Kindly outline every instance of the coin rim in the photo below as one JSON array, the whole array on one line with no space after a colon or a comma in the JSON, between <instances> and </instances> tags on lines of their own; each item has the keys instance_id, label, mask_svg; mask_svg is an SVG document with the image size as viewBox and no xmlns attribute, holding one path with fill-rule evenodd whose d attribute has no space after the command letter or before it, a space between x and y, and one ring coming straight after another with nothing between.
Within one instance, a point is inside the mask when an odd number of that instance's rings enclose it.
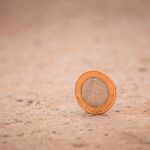
<instances>
[{"instance_id":1,"label":"coin rim","mask_svg":"<svg viewBox=\"0 0 150 150\"><path fill-rule=\"evenodd\" d=\"M77 100L78 103L83 110L89 113L96 114L100 114L104 113L110 109L113 105L116 99L116 87L112 79L109 78L105 73L98 71L89 71L84 73L83 73L79 78L76 83L75 90L75 96ZM108 96L106 101L103 105L99 106L92 106L85 101L82 95L82 87L85 81L90 78L94 78L94 77L98 78L104 82L104 84L106 84L108 91Z\"/></svg>"}]
</instances>

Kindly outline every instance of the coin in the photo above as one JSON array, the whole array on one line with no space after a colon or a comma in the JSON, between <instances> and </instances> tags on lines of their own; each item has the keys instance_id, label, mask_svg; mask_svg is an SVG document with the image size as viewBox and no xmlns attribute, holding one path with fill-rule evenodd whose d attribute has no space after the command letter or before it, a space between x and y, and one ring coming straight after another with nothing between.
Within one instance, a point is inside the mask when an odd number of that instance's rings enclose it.
<instances>
[{"instance_id":1,"label":"coin","mask_svg":"<svg viewBox=\"0 0 150 150\"><path fill-rule=\"evenodd\" d=\"M116 88L114 82L105 74L101 72L97 71L89 71L81 75L77 81L75 89L75 94L77 101L81 107L81 108L87 112L94 114L101 114L109 110L113 105L115 101L116 97Z\"/></svg>"}]
</instances>

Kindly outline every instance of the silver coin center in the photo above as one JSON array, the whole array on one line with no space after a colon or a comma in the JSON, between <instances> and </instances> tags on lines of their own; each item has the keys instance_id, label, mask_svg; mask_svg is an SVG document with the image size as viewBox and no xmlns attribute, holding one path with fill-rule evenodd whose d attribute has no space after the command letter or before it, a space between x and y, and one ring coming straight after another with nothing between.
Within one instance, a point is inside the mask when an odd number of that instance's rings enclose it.
<instances>
[{"instance_id":1,"label":"silver coin center","mask_svg":"<svg viewBox=\"0 0 150 150\"><path fill-rule=\"evenodd\" d=\"M102 105L106 102L108 95L108 89L106 85L105 83L104 85L104 82L98 78L94 77L87 79L84 83L82 87L82 91L81 92L84 100L90 105L94 106L98 106Z\"/></svg>"}]
</instances>

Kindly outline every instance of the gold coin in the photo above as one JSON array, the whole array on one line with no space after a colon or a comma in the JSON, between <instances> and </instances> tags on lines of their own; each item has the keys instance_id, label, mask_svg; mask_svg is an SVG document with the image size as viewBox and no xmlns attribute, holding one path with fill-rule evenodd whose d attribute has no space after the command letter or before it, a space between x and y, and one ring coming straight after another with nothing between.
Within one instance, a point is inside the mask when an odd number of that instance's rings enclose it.
<instances>
[{"instance_id":1,"label":"gold coin","mask_svg":"<svg viewBox=\"0 0 150 150\"><path fill-rule=\"evenodd\" d=\"M115 101L116 97L116 88L114 82L105 74L101 72L97 71L89 71L81 75L77 81L75 89L75 94L77 101L83 110L84 110L89 113L96 114L101 114L109 110L113 105Z\"/></svg>"}]
</instances>

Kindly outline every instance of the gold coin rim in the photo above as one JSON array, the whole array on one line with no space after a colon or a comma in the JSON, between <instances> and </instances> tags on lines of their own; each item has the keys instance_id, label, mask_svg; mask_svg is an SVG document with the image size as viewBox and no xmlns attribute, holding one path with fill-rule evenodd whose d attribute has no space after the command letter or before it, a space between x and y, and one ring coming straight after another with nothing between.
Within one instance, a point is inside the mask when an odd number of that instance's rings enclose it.
<instances>
[{"instance_id":1,"label":"gold coin rim","mask_svg":"<svg viewBox=\"0 0 150 150\"><path fill-rule=\"evenodd\" d=\"M104 113L110 109L113 105L115 103L116 97L116 87L112 79L109 78L105 73L98 71L90 71L83 73L79 78L76 83L75 90L75 96L77 100L78 103L83 110L89 113L96 114L100 114ZM87 103L86 102L82 96L81 89L82 91L82 87L84 83L87 79L91 78L94 77L98 78L103 81L106 85L108 89L108 96L106 101L103 105L99 106L92 106Z\"/></svg>"}]
</instances>

